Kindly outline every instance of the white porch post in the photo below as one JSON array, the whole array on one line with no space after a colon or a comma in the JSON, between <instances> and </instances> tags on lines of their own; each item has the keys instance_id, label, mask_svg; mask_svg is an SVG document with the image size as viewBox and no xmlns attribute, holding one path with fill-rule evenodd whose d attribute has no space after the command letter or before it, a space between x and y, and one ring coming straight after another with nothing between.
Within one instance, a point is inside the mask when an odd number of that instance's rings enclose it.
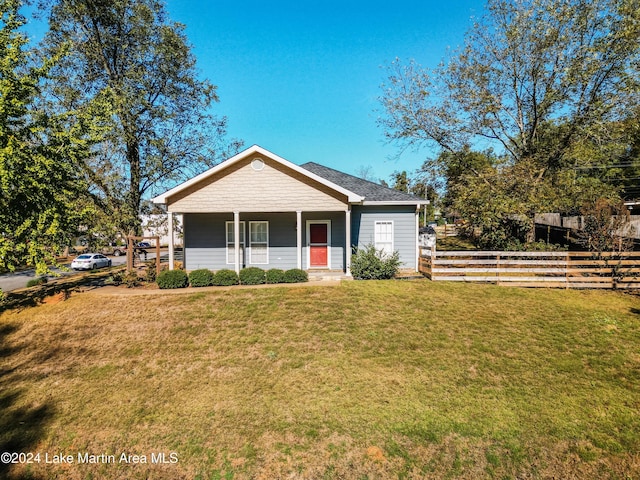
<instances>
[{"instance_id":1,"label":"white porch post","mask_svg":"<svg viewBox=\"0 0 640 480\"><path fill-rule=\"evenodd\" d=\"M416 210L415 217L415 248L416 252L415 259L416 264L415 267L415 272L419 272L420 249L418 238L419 240L419 211L420 205L418 205Z\"/></svg>"},{"instance_id":2,"label":"white porch post","mask_svg":"<svg viewBox=\"0 0 640 480\"><path fill-rule=\"evenodd\" d=\"M298 210L296 213L296 220L297 254L297 268L302 270L302 212Z\"/></svg>"},{"instance_id":3,"label":"white porch post","mask_svg":"<svg viewBox=\"0 0 640 480\"><path fill-rule=\"evenodd\" d=\"M174 269L174 220L172 212L168 212L168 245L169 269L172 270Z\"/></svg>"},{"instance_id":4,"label":"white porch post","mask_svg":"<svg viewBox=\"0 0 640 480\"><path fill-rule=\"evenodd\" d=\"M345 267L345 271L346 275L351 275L350 267L351 265L351 207L350 204L345 212Z\"/></svg>"},{"instance_id":5,"label":"white porch post","mask_svg":"<svg viewBox=\"0 0 640 480\"><path fill-rule=\"evenodd\" d=\"M239 237L240 233L239 219L240 211L234 211L234 258L235 270L239 275L240 269L240 241Z\"/></svg>"}]
</instances>

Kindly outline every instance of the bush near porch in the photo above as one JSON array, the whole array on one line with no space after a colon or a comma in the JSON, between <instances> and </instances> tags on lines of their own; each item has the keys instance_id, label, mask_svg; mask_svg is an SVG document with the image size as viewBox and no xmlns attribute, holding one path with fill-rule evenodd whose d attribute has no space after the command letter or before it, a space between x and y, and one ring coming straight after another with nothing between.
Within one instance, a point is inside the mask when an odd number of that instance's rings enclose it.
<instances>
[{"instance_id":1,"label":"bush near porch","mask_svg":"<svg viewBox=\"0 0 640 480\"><path fill-rule=\"evenodd\" d=\"M192 271L188 274L181 270L168 270L162 271L158 277L157 282L159 288L163 289L184 288L188 286L195 287L217 286L250 285L258 285L266 283L299 283L308 281L308 273L299 269L292 269L285 271L277 269L271 269L266 271L257 267L248 267L241 270L239 276L235 271L228 269L222 269L216 272L205 269L200 269Z\"/></svg>"},{"instance_id":2,"label":"bush near porch","mask_svg":"<svg viewBox=\"0 0 640 480\"><path fill-rule=\"evenodd\" d=\"M355 280L378 280L391 279L398 273L400 265L399 252L397 251L390 255L380 250L377 250L372 243L361 248L357 248L352 256L351 263L351 273Z\"/></svg>"}]
</instances>

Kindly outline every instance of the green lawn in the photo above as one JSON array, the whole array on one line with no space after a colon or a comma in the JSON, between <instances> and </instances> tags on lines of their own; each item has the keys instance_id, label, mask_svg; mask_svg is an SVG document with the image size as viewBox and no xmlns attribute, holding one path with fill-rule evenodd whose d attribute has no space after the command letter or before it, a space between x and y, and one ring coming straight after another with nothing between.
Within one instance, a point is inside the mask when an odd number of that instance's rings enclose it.
<instances>
[{"instance_id":1,"label":"green lawn","mask_svg":"<svg viewBox=\"0 0 640 480\"><path fill-rule=\"evenodd\" d=\"M640 443L640 297L614 292L519 289L486 285L390 281L386 282L347 282L338 287L305 287L234 290L171 295L102 295L98 292L72 295L66 302L0 313L0 451L40 452L40 462L10 467L0 464L0 477L57 479L124 478L227 478L384 479L388 478L467 479L547 478L622 479L638 478ZM122 452L152 461L151 454L165 453L167 464L120 463ZM71 464L45 464L45 455L72 455ZM88 454L100 463L77 463Z\"/></svg>"}]
</instances>

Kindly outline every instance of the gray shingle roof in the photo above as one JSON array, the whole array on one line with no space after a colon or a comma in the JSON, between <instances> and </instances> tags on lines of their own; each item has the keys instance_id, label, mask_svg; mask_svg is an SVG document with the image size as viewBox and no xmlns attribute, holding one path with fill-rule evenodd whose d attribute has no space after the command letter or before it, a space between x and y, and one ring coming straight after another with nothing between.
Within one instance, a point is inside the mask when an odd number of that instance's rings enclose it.
<instances>
[{"instance_id":1,"label":"gray shingle roof","mask_svg":"<svg viewBox=\"0 0 640 480\"><path fill-rule=\"evenodd\" d=\"M309 162L299 166L329 181L361 196L365 197L365 201L388 202L427 202L424 199L389 188L330 168L313 162Z\"/></svg>"}]
</instances>

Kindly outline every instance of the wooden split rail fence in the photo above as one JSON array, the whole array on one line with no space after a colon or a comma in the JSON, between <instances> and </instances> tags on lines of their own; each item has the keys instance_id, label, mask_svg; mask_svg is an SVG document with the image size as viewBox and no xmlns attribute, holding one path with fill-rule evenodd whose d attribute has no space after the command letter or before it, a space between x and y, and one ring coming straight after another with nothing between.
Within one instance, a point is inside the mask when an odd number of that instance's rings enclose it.
<instances>
[{"instance_id":1,"label":"wooden split rail fence","mask_svg":"<svg viewBox=\"0 0 640 480\"><path fill-rule=\"evenodd\" d=\"M640 252L608 252L604 253L584 252L516 252L494 251L433 251L424 248L420 257L420 271L431 280L439 281L489 282L501 285L532 287L627 289L640 288Z\"/></svg>"}]
</instances>

